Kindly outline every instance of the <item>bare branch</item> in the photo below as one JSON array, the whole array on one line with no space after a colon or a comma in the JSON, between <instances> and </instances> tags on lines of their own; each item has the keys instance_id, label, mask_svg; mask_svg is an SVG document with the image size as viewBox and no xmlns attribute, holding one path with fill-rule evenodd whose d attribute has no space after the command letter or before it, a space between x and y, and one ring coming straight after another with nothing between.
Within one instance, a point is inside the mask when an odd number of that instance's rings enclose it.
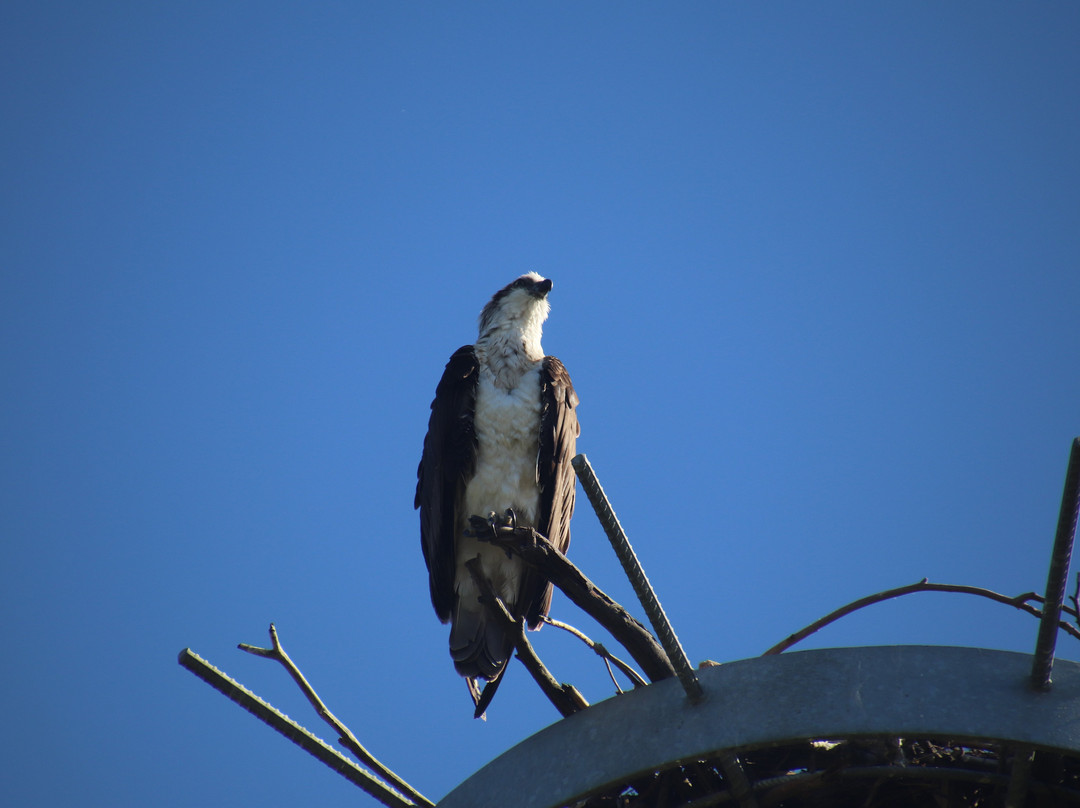
<instances>
[{"instance_id":1,"label":"bare branch","mask_svg":"<svg viewBox=\"0 0 1080 808\"><path fill-rule=\"evenodd\" d=\"M577 637L602 658L603 658L609 669L612 663L629 679L635 688L648 685L641 675L622 660L610 653L603 644L594 641L578 629L564 622L545 616L542 618L545 623L568 632ZM617 689L619 683L615 682Z\"/></svg>"},{"instance_id":2,"label":"bare branch","mask_svg":"<svg viewBox=\"0 0 1080 808\"><path fill-rule=\"evenodd\" d=\"M418 805L433 806L432 803L379 761L361 744L348 727L333 715L282 647L275 626L271 623L269 629L272 647L268 649L241 643L237 645L239 649L254 655L275 660L282 664L317 712L339 735L339 743L357 756L363 764Z\"/></svg>"},{"instance_id":3,"label":"bare branch","mask_svg":"<svg viewBox=\"0 0 1080 808\"><path fill-rule=\"evenodd\" d=\"M582 632L569 624L556 620L554 620L546 616L540 617L544 623L560 628L576 637L580 639L596 653L600 656L618 695L624 692L617 680L612 669L612 665L608 654L602 645L597 644L588 637Z\"/></svg>"},{"instance_id":4,"label":"bare branch","mask_svg":"<svg viewBox=\"0 0 1080 808\"><path fill-rule=\"evenodd\" d=\"M1009 599L1010 604L1017 603L1033 602L1040 605L1046 602L1043 595L1035 592L1028 592ZM1074 606L1062 605L1062 612L1076 619L1080 619L1080 614L1077 609L1076 598L1075 596L1071 598L1074 602ZM1078 573L1078 588L1080 588L1080 573ZM1041 609L1039 613L1041 616Z\"/></svg>"},{"instance_id":5,"label":"bare branch","mask_svg":"<svg viewBox=\"0 0 1080 808\"><path fill-rule=\"evenodd\" d=\"M574 603L596 620L625 648L648 678L653 682L675 676L675 671L664 650L650 632L621 606L604 593L544 537L533 528L491 524L481 517L472 517L469 533L479 539L489 541L516 554L555 585Z\"/></svg>"},{"instance_id":6,"label":"bare branch","mask_svg":"<svg viewBox=\"0 0 1080 808\"><path fill-rule=\"evenodd\" d=\"M179 664L290 740L389 808L433 808L433 802L423 797L411 800L400 793L282 713L186 647L179 655Z\"/></svg>"},{"instance_id":7,"label":"bare branch","mask_svg":"<svg viewBox=\"0 0 1080 808\"><path fill-rule=\"evenodd\" d=\"M1013 597L1009 597L993 591L973 586L929 583L925 578L917 583L884 591L859 599L840 608L812 623L766 651L762 655L770 655L780 653L833 622L864 607L898 597L919 592L945 592L975 595L1017 608L1041 619L1042 612L1030 605L1029 601L1034 600L1042 602L1042 598L1034 593L1027 593ZM1058 627L1080 640L1080 630L1063 621L1059 621Z\"/></svg>"},{"instance_id":8,"label":"bare branch","mask_svg":"<svg viewBox=\"0 0 1080 808\"><path fill-rule=\"evenodd\" d=\"M472 559L466 562L466 566L482 594L482 600L490 615L501 622L514 639L514 645L519 658L542 690L564 718L590 705L573 685L559 683L551 674L538 657L526 635L524 621L514 619L501 600L494 592L489 581L483 573L477 559ZM484 701L477 705L477 713L482 714Z\"/></svg>"}]
</instances>

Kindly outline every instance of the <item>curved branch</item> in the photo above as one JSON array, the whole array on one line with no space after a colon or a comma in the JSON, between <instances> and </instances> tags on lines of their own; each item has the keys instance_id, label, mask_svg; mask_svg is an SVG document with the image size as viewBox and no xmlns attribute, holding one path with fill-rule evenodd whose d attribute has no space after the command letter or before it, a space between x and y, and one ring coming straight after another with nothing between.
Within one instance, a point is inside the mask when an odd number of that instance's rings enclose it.
<instances>
[{"instance_id":1,"label":"curved branch","mask_svg":"<svg viewBox=\"0 0 1080 808\"><path fill-rule=\"evenodd\" d=\"M1034 593L1025 593L1012 598L993 591L973 586L929 583L925 578L917 583L884 591L857 600L832 612L807 626L766 651L761 656L780 653L831 623L853 612L870 605L894 598L918 592L944 592L968 594L979 596L1020 609L1038 618L1042 617L1042 612L1029 604L1031 600L1042 602L1042 598ZM1070 624L1059 620L1059 627L1080 640L1080 632Z\"/></svg>"},{"instance_id":2,"label":"curved branch","mask_svg":"<svg viewBox=\"0 0 1080 808\"><path fill-rule=\"evenodd\" d=\"M577 637L606 662L610 673L610 667L613 663L631 682L635 688L648 685L642 676L622 660L610 653L603 644L594 641L574 626L547 616L542 616L543 622L565 631ZM612 679L618 689L618 683Z\"/></svg>"}]
</instances>

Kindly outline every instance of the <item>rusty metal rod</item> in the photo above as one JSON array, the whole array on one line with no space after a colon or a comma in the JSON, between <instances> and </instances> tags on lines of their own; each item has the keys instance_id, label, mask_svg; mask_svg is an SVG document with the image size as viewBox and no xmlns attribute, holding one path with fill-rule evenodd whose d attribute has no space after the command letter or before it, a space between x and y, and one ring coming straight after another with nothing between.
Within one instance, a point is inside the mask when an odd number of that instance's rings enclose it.
<instances>
[{"instance_id":1,"label":"rusty metal rod","mask_svg":"<svg viewBox=\"0 0 1080 808\"><path fill-rule=\"evenodd\" d=\"M584 490L628 577L660 642L691 702L698 703L704 699L704 692L696 674L669 621L592 468L584 454L578 454L571 461Z\"/></svg>"},{"instance_id":2,"label":"rusty metal rod","mask_svg":"<svg viewBox=\"0 0 1080 808\"><path fill-rule=\"evenodd\" d=\"M1073 439L1067 470L1042 611L1031 676L1032 688L1046 692L1050 687L1058 624L1065 596L1068 572L1077 526L1078 511L1080 507L1080 437Z\"/></svg>"}]
</instances>

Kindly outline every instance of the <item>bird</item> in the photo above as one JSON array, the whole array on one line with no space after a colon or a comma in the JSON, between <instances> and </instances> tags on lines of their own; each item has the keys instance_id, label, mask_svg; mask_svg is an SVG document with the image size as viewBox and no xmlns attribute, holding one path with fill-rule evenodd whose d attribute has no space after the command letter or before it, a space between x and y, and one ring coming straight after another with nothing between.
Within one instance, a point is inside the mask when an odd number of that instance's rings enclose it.
<instances>
[{"instance_id":1,"label":"bird","mask_svg":"<svg viewBox=\"0 0 1080 808\"><path fill-rule=\"evenodd\" d=\"M537 630L550 608L553 585L506 550L465 534L471 515L494 519L498 513L520 526L533 527L564 554L568 548L577 481L571 464L580 430L576 411L579 402L566 368L558 358L545 355L541 346L542 327L550 311L549 295L554 282L529 271L496 292L479 314L477 342L461 347L450 357L436 389L418 470L414 508L419 510L421 541L435 613L444 624L450 622L449 649L456 671L467 680L480 716L477 683L484 679L496 687L513 651L513 635L489 615L465 563L477 557L484 575L514 618Z\"/></svg>"}]
</instances>

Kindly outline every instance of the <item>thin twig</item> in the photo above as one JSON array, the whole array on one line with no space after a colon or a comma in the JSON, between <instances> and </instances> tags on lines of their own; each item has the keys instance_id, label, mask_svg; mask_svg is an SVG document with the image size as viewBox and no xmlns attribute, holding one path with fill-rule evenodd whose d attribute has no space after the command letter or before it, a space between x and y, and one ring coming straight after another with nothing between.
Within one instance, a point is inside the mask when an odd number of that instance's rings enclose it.
<instances>
[{"instance_id":1,"label":"thin twig","mask_svg":"<svg viewBox=\"0 0 1080 808\"><path fill-rule=\"evenodd\" d=\"M434 806L431 802L374 757L358 740L348 727L333 715L282 647L275 625L271 623L269 629L272 647L268 649L241 643L237 645L239 649L257 656L276 660L284 666L316 711L339 735L339 743L357 756L363 764L371 769L380 777L420 805Z\"/></svg>"},{"instance_id":2,"label":"thin twig","mask_svg":"<svg viewBox=\"0 0 1080 808\"><path fill-rule=\"evenodd\" d=\"M595 643L583 633L568 624L552 619L545 615L541 618L545 623L564 630L579 638L589 647L601 656L603 662L615 689L617 694L622 694L624 691L618 682L613 671L611 662L607 655L606 650L602 652L597 650L597 644ZM604 649L601 644L600 649Z\"/></svg>"},{"instance_id":3,"label":"thin twig","mask_svg":"<svg viewBox=\"0 0 1080 808\"><path fill-rule=\"evenodd\" d=\"M481 592L483 601L490 615L500 621L513 638L515 648L519 658L542 690L564 718L590 705L574 686L558 682L539 658L526 635L524 621L514 619L501 600L494 592L489 581L483 573L477 559L472 559L466 562L466 566Z\"/></svg>"},{"instance_id":4,"label":"thin twig","mask_svg":"<svg viewBox=\"0 0 1080 808\"><path fill-rule=\"evenodd\" d=\"M1010 599L1010 606L1014 603L1034 602L1040 606L1045 603L1045 599L1043 595L1035 592L1028 592ZM1061 611L1065 614L1076 619L1080 620L1080 614L1077 609L1075 603L1076 601L1075 596L1071 600L1074 600L1074 606L1063 605ZM1080 573L1078 573L1078 587L1080 587ZM1041 610L1039 612L1041 616Z\"/></svg>"},{"instance_id":5,"label":"thin twig","mask_svg":"<svg viewBox=\"0 0 1080 808\"><path fill-rule=\"evenodd\" d=\"M610 672L610 665L614 664L631 682L635 688L648 685L645 679L636 671L625 662L609 652L603 644L594 641L578 629L564 622L545 616L542 621L567 632L577 637L602 658L608 665ZM615 682L617 689L619 685Z\"/></svg>"},{"instance_id":6,"label":"thin twig","mask_svg":"<svg viewBox=\"0 0 1080 808\"><path fill-rule=\"evenodd\" d=\"M917 583L884 591L859 599L830 613L804 628L766 651L762 655L771 655L780 653L838 619L867 606L905 595L920 592L944 592L976 595L1007 605L1012 606L1041 619L1042 612L1029 604L1031 600L1042 601L1041 597L1033 593L1027 593L1014 597L1009 597L993 591L973 586L929 583L925 578ZM1080 630L1063 621L1059 621L1059 627L1080 640Z\"/></svg>"},{"instance_id":7,"label":"thin twig","mask_svg":"<svg viewBox=\"0 0 1080 808\"><path fill-rule=\"evenodd\" d=\"M618 682L613 672L611 661L607 658L602 658L603 662L615 689L616 693L620 695L625 692Z\"/></svg>"},{"instance_id":8,"label":"thin twig","mask_svg":"<svg viewBox=\"0 0 1080 808\"><path fill-rule=\"evenodd\" d=\"M239 683L186 647L180 654L178 660L181 665L234 702L239 705L389 808L432 808L433 803L424 797L412 801L372 774L263 700Z\"/></svg>"}]
</instances>

